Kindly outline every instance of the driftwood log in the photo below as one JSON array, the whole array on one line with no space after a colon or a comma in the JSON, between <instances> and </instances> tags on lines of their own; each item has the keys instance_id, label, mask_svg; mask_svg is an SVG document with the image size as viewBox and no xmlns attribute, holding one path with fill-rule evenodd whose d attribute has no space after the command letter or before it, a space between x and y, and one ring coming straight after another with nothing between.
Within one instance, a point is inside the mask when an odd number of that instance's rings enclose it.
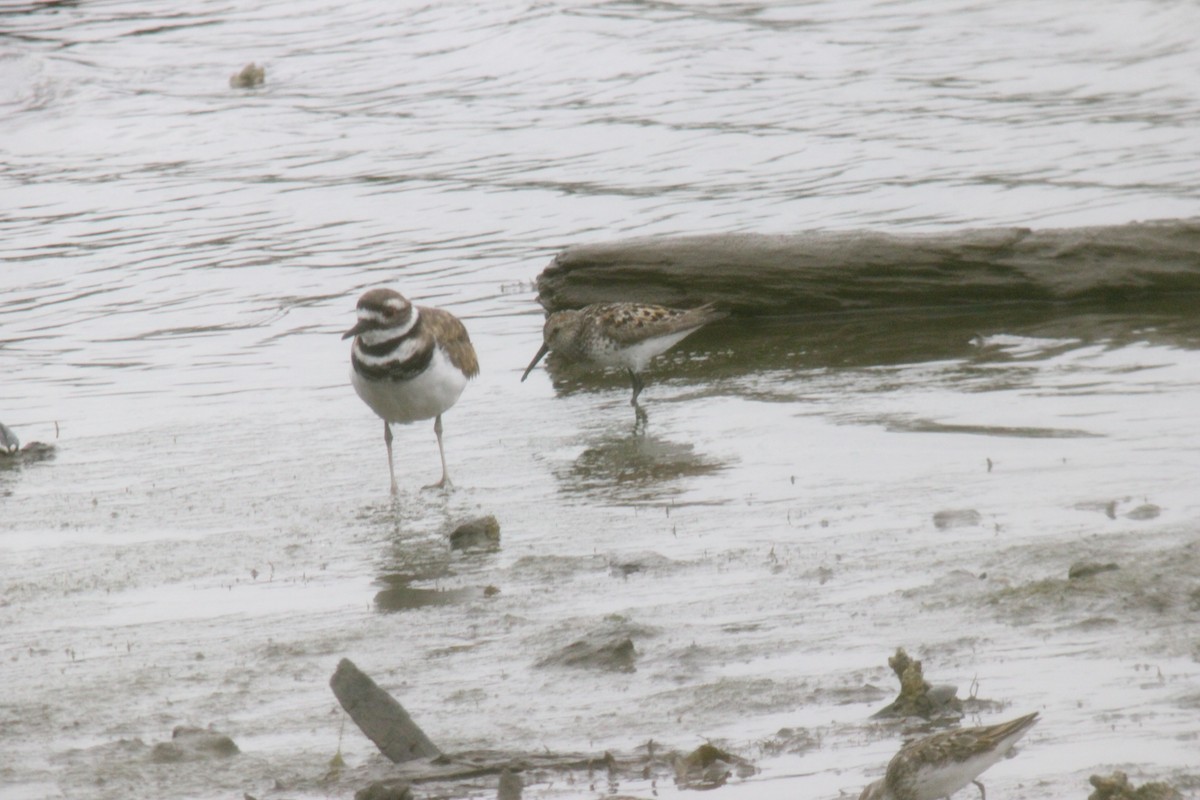
<instances>
[{"instance_id":1,"label":"driftwood log","mask_svg":"<svg viewBox=\"0 0 1200 800\"><path fill-rule=\"evenodd\" d=\"M721 785L731 774L747 777L757 770L751 762L707 744L687 754L661 748L652 740L629 755L538 752L530 753L505 753L497 751L475 751L443 756L397 701L346 658L341 660L329 683L344 710L395 765L384 779L373 781L361 794L365 797L400 795L408 784L455 783L496 776L499 800L519 800L523 783L519 775L526 772L586 772L586 779L594 784L605 781L612 787L621 779L638 777L644 780L669 775L682 787L702 789Z\"/></svg>"},{"instance_id":2,"label":"driftwood log","mask_svg":"<svg viewBox=\"0 0 1200 800\"><path fill-rule=\"evenodd\" d=\"M396 763L422 758L433 758L440 755L440 751L416 724L400 704L348 659L342 658L329 683L341 706L369 739L374 742L383 754Z\"/></svg>"},{"instance_id":3,"label":"driftwood log","mask_svg":"<svg viewBox=\"0 0 1200 800\"><path fill-rule=\"evenodd\" d=\"M644 238L568 247L538 277L539 301L548 312L592 303L633 300L685 307L712 300L741 315L967 306L1013 302L1106 302L1200 292L1200 218L1063 229L996 228L929 234L889 234L874 232L813 232L785 235L725 234Z\"/></svg>"}]
</instances>

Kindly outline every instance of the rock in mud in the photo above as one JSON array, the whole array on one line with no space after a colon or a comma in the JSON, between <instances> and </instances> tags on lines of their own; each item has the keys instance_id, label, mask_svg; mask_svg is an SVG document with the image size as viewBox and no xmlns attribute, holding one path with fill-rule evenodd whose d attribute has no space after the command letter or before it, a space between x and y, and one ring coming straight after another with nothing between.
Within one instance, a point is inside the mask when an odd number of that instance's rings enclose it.
<instances>
[{"instance_id":1,"label":"rock in mud","mask_svg":"<svg viewBox=\"0 0 1200 800\"><path fill-rule=\"evenodd\" d=\"M574 642L554 654L542 659L536 665L540 667L553 666L562 666L606 671L631 673L636 671L635 661L637 656L632 639L627 636L617 635L602 639L580 640Z\"/></svg>"},{"instance_id":2,"label":"rock in mud","mask_svg":"<svg viewBox=\"0 0 1200 800\"><path fill-rule=\"evenodd\" d=\"M620 555L622 556L610 558L608 563L610 574L614 577L626 578L636 573L655 572L662 571L674 566L675 562L655 552L649 551L644 551Z\"/></svg>"},{"instance_id":3,"label":"rock in mud","mask_svg":"<svg viewBox=\"0 0 1200 800\"><path fill-rule=\"evenodd\" d=\"M450 535L450 548L460 550L495 550L500 548L500 526L494 515L486 515L468 521L458 526Z\"/></svg>"},{"instance_id":4,"label":"rock in mud","mask_svg":"<svg viewBox=\"0 0 1200 800\"><path fill-rule=\"evenodd\" d=\"M1088 780L1095 789L1089 796L1088 800L1183 800L1183 795L1173 787L1163 782L1151 782L1136 788L1131 785L1125 772L1117 771L1108 776L1092 775Z\"/></svg>"},{"instance_id":5,"label":"rock in mud","mask_svg":"<svg viewBox=\"0 0 1200 800\"><path fill-rule=\"evenodd\" d=\"M958 510L944 510L936 512L933 516L933 521L936 528L940 530L946 530L955 528L976 526L982 524L982 515L974 509L960 509Z\"/></svg>"},{"instance_id":6,"label":"rock in mud","mask_svg":"<svg viewBox=\"0 0 1200 800\"><path fill-rule=\"evenodd\" d=\"M1086 578L1104 572L1117 570L1120 567L1115 563L1105 563L1080 561L1071 565L1068 572L1068 578L1072 580Z\"/></svg>"},{"instance_id":7,"label":"rock in mud","mask_svg":"<svg viewBox=\"0 0 1200 800\"><path fill-rule=\"evenodd\" d=\"M156 744L151 751L150 760L156 763L170 763L232 757L240 753L239 749L230 737L211 729L182 726L174 728L171 741Z\"/></svg>"},{"instance_id":8,"label":"rock in mud","mask_svg":"<svg viewBox=\"0 0 1200 800\"><path fill-rule=\"evenodd\" d=\"M1128 519L1138 521L1150 520L1158 517L1161 513L1162 509L1155 504L1150 503L1146 503L1136 507L1124 515Z\"/></svg>"}]
</instances>

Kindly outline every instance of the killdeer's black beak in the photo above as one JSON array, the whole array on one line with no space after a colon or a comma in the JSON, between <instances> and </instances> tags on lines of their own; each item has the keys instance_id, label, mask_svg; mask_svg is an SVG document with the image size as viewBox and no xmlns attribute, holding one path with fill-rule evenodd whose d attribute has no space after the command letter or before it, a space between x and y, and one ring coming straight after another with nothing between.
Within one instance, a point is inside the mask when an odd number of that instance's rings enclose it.
<instances>
[{"instance_id":1,"label":"killdeer's black beak","mask_svg":"<svg viewBox=\"0 0 1200 800\"><path fill-rule=\"evenodd\" d=\"M350 329L342 334L342 340L356 336L366 330L370 327L370 323L365 320L360 320Z\"/></svg>"},{"instance_id":2,"label":"killdeer's black beak","mask_svg":"<svg viewBox=\"0 0 1200 800\"><path fill-rule=\"evenodd\" d=\"M548 345L543 344L524 372L521 378L521 382L524 382L527 377L537 364L547 353L549 349Z\"/></svg>"}]
</instances>

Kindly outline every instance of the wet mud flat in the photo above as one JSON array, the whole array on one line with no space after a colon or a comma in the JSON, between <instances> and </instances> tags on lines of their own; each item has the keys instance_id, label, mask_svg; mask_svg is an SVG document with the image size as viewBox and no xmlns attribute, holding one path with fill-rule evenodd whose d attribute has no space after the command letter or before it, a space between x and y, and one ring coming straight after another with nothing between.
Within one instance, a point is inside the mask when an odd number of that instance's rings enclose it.
<instances>
[{"instance_id":1,"label":"wet mud flat","mask_svg":"<svg viewBox=\"0 0 1200 800\"><path fill-rule=\"evenodd\" d=\"M995 796L1087 797L1090 775L1122 769L1137 783L1158 779L1195 793L1200 559L1194 476L1199 473L1197 322L1173 292L1130 300L832 310L730 317L705 329L666 356L649 378L646 431L635 434L625 379L551 363L548 380L516 381L531 352L485 349L515 318L474 321L482 361L496 363L446 423L459 489L443 495L406 486L397 504L388 500L377 431L341 384L264 415L218 406L202 418L91 435L66 427L52 458L0 470L4 523L0 724L5 790L13 796L349 796L373 782L406 779L346 718L328 686L338 662L348 656L398 699L445 752L515 766L528 796L683 795L674 757L709 743L746 762L713 790L726 797L857 797L907 737L932 731L938 722L873 718L898 691L888 657L903 646L934 684L955 684L968 725L1040 711L1042 720L1015 757L983 776ZM419 796L495 796L500 775L485 769L414 784ZM436 459L426 430L405 429L396 470L418 485ZM213 727L236 745L176 758L173 731ZM463 522L490 514L499 530L483 525L463 550L451 538ZM531 758L548 752L576 759L570 770Z\"/></svg>"}]
</instances>

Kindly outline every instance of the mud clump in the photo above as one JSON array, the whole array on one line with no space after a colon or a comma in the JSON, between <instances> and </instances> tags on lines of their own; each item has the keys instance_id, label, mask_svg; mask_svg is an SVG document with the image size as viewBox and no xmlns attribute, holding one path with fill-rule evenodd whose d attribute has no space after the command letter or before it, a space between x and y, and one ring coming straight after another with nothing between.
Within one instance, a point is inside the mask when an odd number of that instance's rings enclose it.
<instances>
[{"instance_id":1,"label":"mud clump","mask_svg":"<svg viewBox=\"0 0 1200 800\"><path fill-rule=\"evenodd\" d=\"M491 514L475 518L461 524L450 534L449 539L451 549L468 551L487 551L498 550L500 546L500 526L495 516Z\"/></svg>"},{"instance_id":2,"label":"mud clump","mask_svg":"<svg viewBox=\"0 0 1200 800\"><path fill-rule=\"evenodd\" d=\"M354 796L355 800L413 800L413 794L409 785L401 783L389 785L379 782L375 782L357 791Z\"/></svg>"},{"instance_id":3,"label":"mud clump","mask_svg":"<svg viewBox=\"0 0 1200 800\"><path fill-rule=\"evenodd\" d=\"M596 640L578 640L568 645L555 654L548 656L537 662L537 667L556 666L590 669L612 672L620 672L631 673L636 671L635 663L637 655L632 639L627 636L614 636L608 639Z\"/></svg>"},{"instance_id":4,"label":"mud clump","mask_svg":"<svg viewBox=\"0 0 1200 800\"><path fill-rule=\"evenodd\" d=\"M1173 787L1163 782L1151 782L1136 788L1131 785L1125 772L1117 771L1108 776L1094 775L1090 776L1089 781L1096 790L1089 795L1088 800L1183 800L1183 795Z\"/></svg>"},{"instance_id":5,"label":"mud clump","mask_svg":"<svg viewBox=\"0 0 1200 800\"><path fill-rule=\"evenodd\" d=\"M255 88L264 84L265 80L265 67L259 66L253 62L250 62L238 72L234 73L229 80L229 84L231 88Z\"/></svg>"},{"instance_id":6,"label":"mud clump","mask_svg":"<svg viewBox=\"0 0 1200 800\"><path fill-rule=\"evenodd\" d=\"M150 760L155 763L171 763L233 757L241 752L231 738L214 730L184 726L174 728L171 741L155 744L150 753Z\"/></svg>"},{"instance_id":7,"label":"mud clump","mask_svg":"<svg viewBox=\"0 0 1200 800\"><path fill-rule=\"evenodd\" d=\"M903 648L898 648L895 654L887 661L899 679L901 686L900 693L894 701L871 716L878 718L915 716L927 719L949 713L961 716L963 703L956 697L956 687L949 685L933 686L924 679L921 662L911 659Z\"/></svg>"},{"instance_id":8,"label":"mud clump","mask_svg":"<svg viewBox=\"0 0 1200 800\"><path fill-rule=\"evenodd\" d=\"M720 787L735 773L740 777L747 777L755 773L756 769L751 762L722 750L707 742L685 756L677 756L674 761L675 776L676 784L683 788L694 789L710 789Z\"/></svg>"},{"instance_id":9,"label":"mud clump","mask_svg":"<svg viewBox=\"0 0 1200 800\"><path fill-rule=\"evenodd\" d=\"M1080 561L1071 565L1068 571L1068 578L1071 580L1086 578L1104 572L1118 570L1119 566L1115 563L1105 563Z\"/></svg>"}]
</instances>

